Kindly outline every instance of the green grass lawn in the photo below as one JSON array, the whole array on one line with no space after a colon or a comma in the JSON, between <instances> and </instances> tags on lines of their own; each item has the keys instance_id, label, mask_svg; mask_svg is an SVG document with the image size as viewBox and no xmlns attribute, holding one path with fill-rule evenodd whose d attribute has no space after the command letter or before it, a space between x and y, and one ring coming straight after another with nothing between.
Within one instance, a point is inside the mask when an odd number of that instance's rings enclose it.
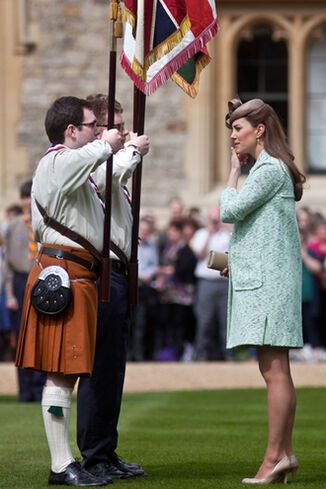
<instances>
[{"instance_id":1,"label":"green grass lawn","mask_svg":"<svg viewBox=\"0 0 326 489\"><path fill-rule=\"evenodd\" d=\"M142 478L115 482L115 487L141 488L198 489L237 488L244 487L240 482L243 477L254 475L263 454L266 440L266 420L265 391L257 389L161 393L131 394L125 395L121 416L119 454L127 460L141 462L148 475ZM50 459L43 429L40 407L34 404L19 404L13 397L0 397L0 419L1 427L0 450L0 488L13 489L28 489L46 487ZM297 480L292 486L298 488L326 488L326 397L324 389L298 389L298 409L294 438L295 450L300 463ZM76 407L74 403L72 411L71 438L76 456L78 452L75 442L75 431Z\"/></svg>"}]
</instances>

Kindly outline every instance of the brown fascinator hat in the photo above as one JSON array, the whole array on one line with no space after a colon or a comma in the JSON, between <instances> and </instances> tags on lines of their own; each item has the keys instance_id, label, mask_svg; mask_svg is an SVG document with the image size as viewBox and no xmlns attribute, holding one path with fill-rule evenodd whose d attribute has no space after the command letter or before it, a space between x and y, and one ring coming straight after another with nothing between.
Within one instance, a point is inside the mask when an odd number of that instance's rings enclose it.
<instances>
[{"instance_id":1,"label":"brown fascinator hat","mask_svg":"<svg viewBox=\"0 0 326 489\"><path fill-rule=\"evenodd\" d=\"M260 99L253 99L248 101L244 103L239 98L235 98L228 102L228 107L229 111L225 118L225 123L228 128L232 130L232 123L236 120L245 117L254 111L262 107L265 103Z\"/></svg>"}]
</instances>

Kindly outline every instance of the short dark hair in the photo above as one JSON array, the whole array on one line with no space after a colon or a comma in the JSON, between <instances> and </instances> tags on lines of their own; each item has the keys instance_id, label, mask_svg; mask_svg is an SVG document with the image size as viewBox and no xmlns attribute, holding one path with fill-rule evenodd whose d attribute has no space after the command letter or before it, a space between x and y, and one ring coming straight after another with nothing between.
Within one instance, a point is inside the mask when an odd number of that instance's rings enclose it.
<instances>
[{"instance_id":1,"label":"short dark hair","mask_svg":"<svg viewBox=\"0 0 326 489\"><path fill-rule=\"evenodd\" d=\"M192 217L188 217L190 216L186 217L185 217L183 221L183 229L185 226L189 226L192 227L196 232L200 227L200 225L197 220Z\"/></svg>"},{"instance_id":2,"label":"short dark hair","mask_svg":"<svg viewBox=\"0 0 326 489\"><path fill-rule=\"evenodd\" d=\"M184 225L185 220L182 218L174 218L176 219L172 219L168 224L169 229L171 227L172 227L176 229L180 232L182 232Z\"/></svg>"},{"instance_id":3,"label":"short dark hair","mask_svg":"<svg viewBox=\"0 0 326 489\"><path fill-rule=\"evenodd\" d=\"M65 138L64 133L69 124L73 124L77 127L81 126L84 116L83 108L86 108L92 110L92 104L86 100L71 96L66 96L55 100L47 112L45 120L45 129L50 142L53 144L63 143Z\"/></svg>"},{"instance_id":4,"label":"short dark hair","mask_svg":"<svg viewBox=\"0 0 326 489\"><path fill-rule=\"evenodd\" d=\"M13 214L17 216L18 215L22 214L23 210L21 206L17 204L13 204L5 209L5 212L8 214Z\"/></svg>"},{"instance_id":5,"label":"short dark hair","mask_svg":"<svg viewBox=\"0 0 326 489\"><path fill-rule=\"evenodd\" d=\"M91 94L86 97L86 100L91 103L93 111L97 119L102 124L108 112L108 96L104 94L99 93L97 94ZM123 110L122 106L118 100L115 100L114 107L114 112L117 114L122 114Z\"/></svg>"},{"instance_id":6,"label":"short dark hair","mask_svg":"<svg viewBox=\"0 0 326 489\"><path fill-rule=\"evenodd\" d=\"M21 199L30 197L31 196L32 180L28 180L28 181L23 182L20 187L20 197Z\"/></svg>"}]
</instances>

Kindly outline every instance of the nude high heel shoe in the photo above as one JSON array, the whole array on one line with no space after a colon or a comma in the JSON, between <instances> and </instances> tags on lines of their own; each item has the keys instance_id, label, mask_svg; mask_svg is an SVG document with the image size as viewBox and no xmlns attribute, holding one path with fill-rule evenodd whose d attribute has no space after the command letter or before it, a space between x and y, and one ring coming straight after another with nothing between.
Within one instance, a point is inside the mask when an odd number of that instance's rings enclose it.
<instances>
[{"instance_id":1,"label":"nude high heel shoe","mask_svg":"<svg viewBox=\"0 0 326 489\"><path fill-rule=\"evenodd\" d=\"M293 452L290 456L289 454L290 465L291 463L291 469L290 469L292 473L292 480L295 480L296 478L296 474L299 464L297 459L294 453Z\"/></svg>"},{"instance_id":2,"label":"nude high heel shoe","mask_svg":"<svg viewBox=\"0 0 326 489\"><path fill-rule=\"evenodd\" d=\"M242 483L247 484L265 484L278 483L282 483L287 484L287 478L288 472L293 470L291 464L290 458L286 456L279 461L271 472L266 475L264 479L250 478L246 478L242 480Z\"/></svg>"}]
</instances>

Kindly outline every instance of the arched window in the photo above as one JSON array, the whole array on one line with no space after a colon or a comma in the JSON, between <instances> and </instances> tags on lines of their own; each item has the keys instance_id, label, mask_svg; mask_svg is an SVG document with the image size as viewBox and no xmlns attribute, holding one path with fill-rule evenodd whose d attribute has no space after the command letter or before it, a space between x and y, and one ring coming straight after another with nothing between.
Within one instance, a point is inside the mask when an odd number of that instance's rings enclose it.
<instances>
[{"instance_id":1,"label":"arched window","mask_svg":"<svg viewBox=\"0 0 326 489\"><path fill-rule=\"evenodd\" d=\"M308 171L311 173L326 173L326 36L321 38L312 40L307 51L307 145L307 159Z\"/></svg>"},{"instance_id":2,"label":"arched window","mask_svg":"<svg viewBox=\"0 0 326 489\"><path fill-rule=\"evenodd\" d=\"M244 32L238 47L237 60L237 85L240 98L244 101L254 98L261 98L267 103L271 104L278 114L286 131L287 130L288 116L288 60L287 47L285 41L273 36L273 28L269 25L257 25L249 31Z\"/></svg>"}]
</instances>

